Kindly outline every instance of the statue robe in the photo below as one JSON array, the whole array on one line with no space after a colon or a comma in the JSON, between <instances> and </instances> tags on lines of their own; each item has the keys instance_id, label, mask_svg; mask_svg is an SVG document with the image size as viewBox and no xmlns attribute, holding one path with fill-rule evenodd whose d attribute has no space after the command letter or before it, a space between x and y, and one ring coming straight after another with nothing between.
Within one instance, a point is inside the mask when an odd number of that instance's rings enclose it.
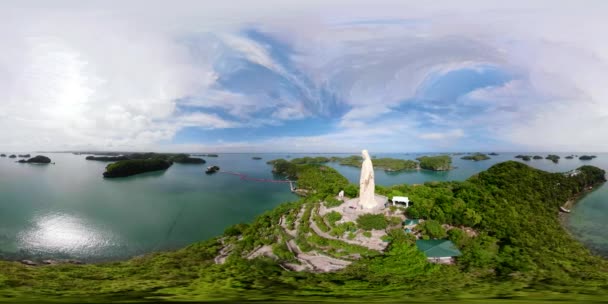
<instances>
[{"instance_id":1,"label":"statue robe","mask_svg":"<svg viewBox=\"0 0 608 304\"><path fill-rule=\"evenodd\" d=\"M361 169L360 184L359 206L365 209L371 209L376 207L375 190L374 174L372 162L367 150L362 150L363 161Z\"/></svg>"}]
</instances>

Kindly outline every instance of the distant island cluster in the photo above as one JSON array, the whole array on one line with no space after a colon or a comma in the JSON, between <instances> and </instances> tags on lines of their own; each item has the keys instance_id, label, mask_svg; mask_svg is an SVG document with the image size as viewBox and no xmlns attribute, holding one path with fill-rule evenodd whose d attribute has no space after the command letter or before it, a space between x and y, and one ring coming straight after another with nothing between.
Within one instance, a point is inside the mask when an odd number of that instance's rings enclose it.
<instances>
[{"instance_id":1,"label":"distant island cluster","mask_svg":"<svg viewBox=\"0 0 608 304\"><path fill-rule=\"evenodd\" d=\"M538 160L542 159L544 158L542 156L538 155L530 156L532 155L518 155L514 157L526 161L530 161L531 159ZM598 156L592 155L583 155L579 157L578 155L570 155L565 157L565 159L573 159L577 157L581 160L590 160L595 158ZM555 163L559 163L560 156L552 154L548 154L544 159L550 160Z\"/></svg>"},{"instance_id":2,"label":"distant island cluster","mask_svg":"<svg viewBox=\"0 0 608 304\"><path fill-rule=\"evenodd\" d=\"M396 172L408 170L420 170L422 169L436 171L445 171L453 169L452 165L452 158L448 155L441 155L437 156L422 156L415 159L418 161L392 158L373 158L374 167L382 169L387 172ZM282 159L277 159L266 162L273 166L273 173L284 175L288 177L294 177L296 173L296 168L298 165L315 164L323 164L331 162L336 162L343 166L360 167L363 161L362 157L357 155L345 157L323 157L325 156L295 158L290 160Z\"/></svg>"},{"instance_id":3,"label":"distant island cluster","mask_svg":"<svg viewBox=\"0 0 608 304\"><path fill-rule=\"evenodd\" d=\"M199 157L219 157L219 154L207 153L192 154L176 153L161 153L147 152L143 153L131 152L71 152L75 155L87 155L85 159L91 161L111 162L103 173L103 177L108 178L126 177L142 173L166 170L174 163L185 164L205 164L206 160ZM485 154L480 152L470 153L459 152L450 154L418 157L414 160L384 157L380 158L373 157L374 167L381 169L388 173L394 173L403 171L414 170L446 171L454 169L452 165L452 156L460 156L461 160L480 161L491 159L490 156L496 156L500 154L493 152ZM272 172L290 178L295 178L298 165L321 164L333 162L344 166L361 167L363 159L358 155L354 155L343 157L336 156L328 157L323 156L292 158L287 154L287 160L282 158L267 161L267 164L272 165ZM0 154L0 157L13 159L20 158L17 163L44 164L54 164L48 156L40 155L33 157L29 154ZM519 154L514 157L525 161L546 159L558 164L560 156L551 153L545 157L538 155L527 155ZM595 159L596 155L568 155L564 159L572 159L577 158L584 161ZM262 160L261 156L253 156L251 160ZM214 166L218 168L210 171L213 173L219 171L219 167Z\"/></svg>"},{"instance_id":4,"label":"distant island cluster","mask_svg":"<svg viewBox=\"0 0 608 304\"><path fill-rule=\"evenodd\" d=\"M114 162L106 166L106 170L103 174L103 177L108 178L125 177L147 172L166 170L175 163L186 164L202 164L207 163L203 158L193 157L187 154L151 153L136 153L116 155L112 154L100 154L88 156L84 159L92 161L97 161Z\"/></svg>"},{"instance_id":5,"label":"distant island cluster","mask_svg":"<svg viewBox=\"0 0 608 304\"><path fill-rule=\"evenodd\" d=\"M8 155L8 158L18 158L16 157L23 158L19 160L16 162L21 163L42 164L49 164L51 163L51 159L45 156L41 155L40 155L33 157L29 154L15 155L17 154L12 154ZM7 155L5 154L0 154L0 157L7 157Z\"/></svg>"}]
</instances>

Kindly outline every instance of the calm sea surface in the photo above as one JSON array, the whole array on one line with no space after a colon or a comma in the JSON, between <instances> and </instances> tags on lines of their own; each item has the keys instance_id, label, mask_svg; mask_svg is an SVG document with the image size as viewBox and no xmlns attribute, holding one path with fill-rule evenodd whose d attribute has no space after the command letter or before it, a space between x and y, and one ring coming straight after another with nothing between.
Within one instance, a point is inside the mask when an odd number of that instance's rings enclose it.
<instances>
[{"instance_id":1,"label":"calm sea surface","mask_svg":"<svg viewBox=\"0 0 608 304\"><path fill-rule=\"evenodd\" d=\"M202 169L208 165L219 165L223 170L240 172L256 178L273 179L271 168L265 161L277 158L287 158L287 154L221 154L216 158L206 157L206 165L185 165L175 164L165 172L148 173L132 177L117 179L102 179L102 173L107 163L85 160L83 155L46 153L56 165L35 165L15 163L15 159L0 158L0 257L14 259L29 257L48 258L75 258L88 261L121 259L148 252L176 248L218 235L229 225L248 221L283 202L297 200L286 184L265 183L240 180L237 176L225 174L205 175ZM585 197L574 209L567 222L571 232L586 245L604 255L608 255L608 232L603 230L608 216L608 188L603 186ZM382 185L423 183L429 181L463 180L499 162L514 159L515 153L503 153L487 161L473 162L453 157L454 170L446 172L418 171L388 174L381 170L376 170L376 183ZM563 159L567 154L559 154L563 157L557 165L545 159L526 162L531 166L551 172L564 172L588 163L608 170L608 154L596 154L598 158L587 162ZM359 169L329 163L354 183L358 183ZM376 156L415 159L420 154L379 154ZM293 158L312 154L289 154ZM252 160L252 156L261 156L263 160Z\"/></svg>"}]
</instances>

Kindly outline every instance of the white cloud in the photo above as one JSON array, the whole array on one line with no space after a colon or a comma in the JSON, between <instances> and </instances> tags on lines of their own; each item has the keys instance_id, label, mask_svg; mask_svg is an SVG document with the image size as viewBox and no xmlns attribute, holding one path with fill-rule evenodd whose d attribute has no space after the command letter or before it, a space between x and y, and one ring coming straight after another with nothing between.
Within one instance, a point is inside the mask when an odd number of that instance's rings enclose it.
<instances>
[{"instance_id":1,"label":"white cloud","mask_svg":"<svg viewBox=\"0 0 608 304\"><path fill-rule=\"evenodd\" d=\"M423 133L418 135L419 138L429 140L448 140L457 139L462 137L465 135L463 130L459 129L455 129L457 130L453 130L445 132L437 132Z\"/></svg>"},{"instance_id":2,"label":"white cloud","mask_svg":"<svg viewBox=\"0 0 608 304\"><path fill-rule=\"evenodd\" d=\"M216 129L233 128L241 126L241 124L237 122L225 120L215 114L202 113L198 112L199 113L192 113L176 117L174 122L181 127L198 127L206 129Z\"/></svg>"},{"instance_id":3,"label":"white cloud","mask_svg":"<svg viewBox=\"0 0 608 304\"><path fill-rule=\"evenodd\" d=\"M603 81L608 73L608 42L603 36L608 8L606 2L570 3L543 1L531 3L509 3L493 1L470 1L440 4L397 1L307 1L303 3L270 0L223 3L204 1L185 1L152 5L147 1L55 1L51 4L25 1L0 4L3 26L0 30L0 127L0 140L8 149L64 149L76 146L96 147L159 148L158 142L170 140L183 127L218 128L253 127L319 115L337 115L338 109L350 109L340 118L335 132L319 136L295 137L277 137L277 141L291 142L313 150L324 146L340 150L370 143L385 147L424 148L413 140L458 142L471 128L482 126L493 136L530 149L567 149L571 142L581 149L608 149L608 135L592 131L608 128L608 89ZM502 86L483 88L471 92L450 106L451 113L430 112L407 115L408 123L377 124L415 94L429 76L481 65L492 65L516 77ZM287 98L241 93L227 90L218 83L218 59L229 52L272 70L300 91L295 97ZM283 62L272 55L269 46L242 35L239 30L245 26L254 26L290 45L295 52L286 55L297 71L286 68ZM483 111L466 119L458 119L458 107L483 106ZM199 113L189 114L179 110L180 106L198 107ZM336 100L322 97L323 89L334 95ZM219 109L227 114L221 116L210 113ZM398 20L394 22L374 22L383 19ZM244 143L255 149L258 143ZM263 111L270 117L255 116ZM187 39L201 38L198 44Z\"/></svg>"}]
</instances>

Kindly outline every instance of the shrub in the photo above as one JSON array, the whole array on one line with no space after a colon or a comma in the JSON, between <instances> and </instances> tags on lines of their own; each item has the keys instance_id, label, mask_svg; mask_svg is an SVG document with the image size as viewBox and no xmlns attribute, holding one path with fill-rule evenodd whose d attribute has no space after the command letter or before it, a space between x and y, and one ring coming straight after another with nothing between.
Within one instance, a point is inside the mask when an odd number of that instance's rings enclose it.
<instances>
[{"instance_id":1,"label":"shrub","mask_svg":"<svg viewBox=\"0 0 608 304\"><path fill-rule=\"evenodd\" d=\"M227 236L237 236L243 234L249 226L248 224L239 223L231 226L225 229L224 234Z\"/></svg>"},{"instance_id":2,"label":"shrub","mask_svg":"<svg viewBox=\"0 0 608 304\"><path fill-rule=\"evenodd\" d=\"M364 231L363 233L363 237L364 236L368 238L370 238L372 235L370 231Z\"/></svg>"},{"instance_id":3,"label":"shrub","mask_svg":"<svg viewBox=\"0 0 608 304\"><path fill-rule=\"evenodd\" d=\"M386 228L388 224L384 215L380 214L365 214L360 216L359 216L356 221L357 221L357 226L362 229L364 230L368 230L377 229L377 230L384 229Z\"/></svg>"},{"instance_id":4,"label":"shrub","mask_svg":"<svg viewBox=\"0 0 608 304\"><path fill-rule=\"evenodd\" d=\"M321 231L325 232L329 232L330 230L331 229L327 226L322 217L316 214L314 216L314 220L317 226Z\"/></svg>"},{"instance_id":5,"label":"shrub","mask_svg":"<svg viewBox=\"0 0 608 304\"><path fill-rule=\"evenodd\" d=\"M278 260L287 261L295 261L295 257L293 253L288 248L285 243L286 242L282 242L280 243L276 243L272 245L272 252L280 259Z\"/></svg>"},{"instance_id":6,"label":"shrub","mask_svg":"<svg viewBox=\"0 0 608 304\"><path fill-rule=\"evenodd\" d=\"M337 199L331 195L328 195L325 199L325 205L327 208L331 208L339 206L344 202L338 199Z\"/></svg>"},{"instance_id":7,"label":"shrub","mask_svg":"<svg viewBox=\"0 0 608 304\"><path fill-rule=\"evenodd\" d=\"M356 236L353 232L349 232L348 236L346 237L350 240L353 240Z\"/></svg>"},{"instance_id":8,"label":"shrub","mask_svg":"<svg viewBox=\"0 0 608 304\"><path fill-rule=\"evenodd\" d=\"M402 219L399 217L390 217L389 220L389 222L391 226L400 225L402 223Z\"/></svg>"},{"instance_id":9,"label":"shrub","mask_svg":"<svg viewBox=\"0 0 608 304\"><path fill-rule=\"evenodd\" d=\"M398 209L397 206L391 205L389 207L390 212L394 214Z\"/></svg>"},{"instance_id":10,"label":"shrub","mask_svg":"<svg viewBox=\"0 0 608 304\"><path fill-rule=\"evenodd\" d=\"M345 196L350 197L357 197L359 193L359 187L356 185L352 184L348 184L343 190L344 190Z\"/></svg>"},{"instance_id":11,"label":"shrub","mask_svg":"<svg viewBox=\"0 0 608 304\"><path fill-rule=\"evenodd\" d=\"M339 212L333 211L325 215L325 217L330 226L334 227L336 222L342 219L342 215Z\"/></svg>"}]
</instances>

